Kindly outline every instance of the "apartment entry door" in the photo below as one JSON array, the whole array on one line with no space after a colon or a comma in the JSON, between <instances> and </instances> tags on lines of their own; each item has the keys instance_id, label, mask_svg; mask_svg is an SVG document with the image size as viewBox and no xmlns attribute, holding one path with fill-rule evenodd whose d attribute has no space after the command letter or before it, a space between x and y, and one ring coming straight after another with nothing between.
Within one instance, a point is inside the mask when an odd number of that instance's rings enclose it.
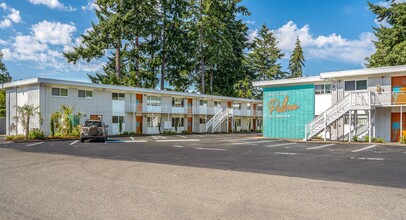
<instances>
[{"instance_id":1,"label":"apartment entry door","mask_svg":"<svg viewBox=\"0 0 406 220\"><path fill-rule=\"evenodd\" d=\"M400 137L400 132L403 132L403 136L405 136L406 134L406 113L403 113L402 116L402 129L400 129L400 113L391 113L391 141L394 142L398 142Z\"/></svg>"},{"instance_id":2,"label":"apartment entry door","mask_svg":"<svg viewBox=\"0 0 406 220\"><path fill-rule=\"evenodd\" d=\"M399 77L392 77L392 93L393 91L392 98L392 104L406 104L406 76L403 76Z\"/></svg>"},{"instance_id":3,"label":"apartment entry door","mask_svg":"<svg viewBox=\"0 0 406 220\"><path fill-rule=\"evenodd\" d=\"M138 134L142 134L142 116L136 116L136 133Z\"/></svg>"},{"instance_id":4,"label":"apartment entry door","mask_svg":"<svg viewBox=\"0 0 406 220\"><path fill-rule=\"evenodd\" d=\"M193 128L192 125L193 127L192 121L192 117L188 117L187 122L188 120L188 133L192 133L193 132L192 129Z\"/></svg>"}]
</instances>

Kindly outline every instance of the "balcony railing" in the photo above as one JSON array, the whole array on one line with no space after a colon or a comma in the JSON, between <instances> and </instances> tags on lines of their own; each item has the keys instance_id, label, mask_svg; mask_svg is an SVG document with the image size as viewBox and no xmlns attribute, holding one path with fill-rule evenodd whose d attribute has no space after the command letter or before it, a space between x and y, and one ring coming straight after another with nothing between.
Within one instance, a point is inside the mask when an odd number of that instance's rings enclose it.
<instances>
[{"instance_id":1,"label":"balcony railing","mask_svg":"<svg viewBox=\"0 0 406 220\"><path fill-rule=\"evenodd\" d=\"M193 106L195 107L187 106L180 107L169 105L156 105L138 104L131 102L125 104L125 111L131 113L139 112L140 113L155 113L178 114L193 114L210 115L214 115L219 109L223 109L219 106L210 107L202 106ZM258 111L248 110L233 110L233 114L237 116L262 116L262 111Z\"/></svg>"}]
</instances>

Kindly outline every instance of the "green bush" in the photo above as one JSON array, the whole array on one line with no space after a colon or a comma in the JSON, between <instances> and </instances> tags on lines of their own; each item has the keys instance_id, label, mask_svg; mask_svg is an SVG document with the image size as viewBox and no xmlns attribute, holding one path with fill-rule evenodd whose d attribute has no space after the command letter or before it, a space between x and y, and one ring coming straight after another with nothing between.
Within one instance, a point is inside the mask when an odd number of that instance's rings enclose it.
<instances>
[{"instance_id":1,"label":"green bush","mask_svg":"<svg viewBox=\"0 0 406 220\"><path fill-rule=\"evenodd\" d=\"M187 132L189 131L184 130L180 133L185 134L189 133Z\"/></svg>"},{"instance_id":2,"label":"green bush","mask_svg":"<svg viewBox=\"0 0 406 220\"><path fill-rule=\"evenodd\" d=\"M127 134L131 136L136 135L136 132L130 132Z\"/></svg>"},{"instance_id":3,"label":"green bush","mask_svg":"<svg viewBox=\"0 0 406 220\"><path fill-rule=\"evenodd\" d=\"M65 136L60 132L56 132L58 133L55 133L54 137L57 138L62 138Z\"/></svg>"},{"instance_id":4,"label":"green bush","mask_svg":"<svg viewBox=\"0 0 406 220\"><path fill-rule=\"evenodd\" d=\"M402 136L400 139L400 143L402 144L406 144L406 136Z\"/></svg>"},{"instance_id":5,"label":"green bush","mask_svg":"<svg viewBox=\"0 0 406 220\"><path fill-rule=\"evenodd\" d=\"M29 133L28 137L31 139L43 139L45 137L44 132L43 133L40 129L36 128L33 128L35 129L32 129Z\"/></svg>"},{"instance_id":6,"label":"green bush","mask_svg":"<svg viewBox=\"0 0 406 220\"><path fill-rule=\"evenodd\" d=\"M121 134L124 135L129 135L129 132L125 131Z\"/></svg>"},{"instance_id":7,"label":"green bush","mask_svg":"<svg viewBox=\"0 0 406 220\"><path fill-rule=\"evenodd\" d=\"M365 136L364 139L365 142L369 142L369 136Z\"/></svg>"},{"instance_id":8,"label":"green bush","mask_svg":"<svg viewBox=\"0 0 406 220\"><path fill-rule=\"evenodd\" d=\"M74 137L80 137L80 126L78 125L79 126L75 126L72 130L71 136Z\"/></svg>"},{"instance_id":9,"label":"green bush","mask_svg":"<svg viewBox=\"0 0 406 220\"><path fill-rule=\"evenodd\" d=\"M8 141L24 140L25 140L25 136L20 134L16 135L10 135L6 136L5 140L6 139Z\"/></svg>"},{"instance_id":10,"label":"green bush","mask_svg":"<svg viewBox=\"0 0 406 220\"><path fill-rule=\"evenodd\" d=\"M372 140L372 142L377 143L384 143L385 141L383 138L377 137L378 138L374 137Z\"/></svg>"},{"instance_id":11,"label":"green bush","mask_svg":"<svg viewBox=\"0 0 406 220\"><path fill-rule=\"evenodd\" d=\"M358 136L353 136L352 139L353 142L357 142L358 140Z\"/></svg>"}]
</instances>

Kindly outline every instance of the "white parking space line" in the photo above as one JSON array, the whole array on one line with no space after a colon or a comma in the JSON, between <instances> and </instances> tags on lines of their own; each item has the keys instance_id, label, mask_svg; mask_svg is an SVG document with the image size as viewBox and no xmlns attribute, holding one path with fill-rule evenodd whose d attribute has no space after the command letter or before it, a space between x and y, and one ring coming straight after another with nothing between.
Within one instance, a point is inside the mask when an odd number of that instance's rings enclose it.
<instances>
[{"instance_id":1,"label":"white parking space line","mask_svg":"<svg viewBox=\"0 0 406 220\"><path fill-rule=\"evenodd\" d=\"M105 143L144 143L148 141L145 140L109 140Z\"/></svg>"},{"instance_id":2,"label":"white parking space line","mask_svg":"<svg viewBox=\"0 0 406 220\"><path fill-rule=\"evenodd\" d=\"M205 136L201 135L195 135L202 138Z\"/></svg>"},{"instance_id":3,"label":"white parking space line","mask_svg":"<svg viewBox=\"0 0 406 220\"><path fill-rule=\"evenodd\" d=\"M366 150L371 148L376 147L376 145L373 145L369 146L362 148L351 151L353 152L358 152Z\"/></svg>"},{"instance_id":4,"label":"white parking space line","mask_svg":"<svg viewBox=\"0 0 406 220\"><path fill-rule=\"evenodd\" d=\"M203 150L218 151L226 151L226 149L214 148L195 148L199 150Z\"/></svg>"},{"instance_id":5,"label":"white parking space line","mask_svg":"<svg viewBox=\"0 0 406 220\"><path fill-rule=\"evenodd\" d=\"M334 144L325 144L327 145L323 145L314 147L306 148L306 150L319 149L331 146L336 145Z\"/></svg>"},{"instance_id":6,"label":"white parking space line","mask_svg":"<svg viewBox=\"0 0 406 220\"><path fill-rule=\"evenodd\" d=\"M178 140L156 140L156 142L197 142L201 140L199 139L182 139Z\"/></svg>"},{"instance_id":7,"label":"white parking space line","mask_svg":"<svg viewBox=\"0 0 406 220\"><path fill-rule=\"evenodd\" d=\"M131 136L129 137L133 140L135 139Z\"/></svg>"},{"instance_id":8,"label":"white parking space line","mask_svg":"<svg viewBox=\"0 0 406 220\"><path fill-rule=\"evenodd\" d=\"M273 142L278 140L264 140L262 141L249 141L243 142L231 143L228 145L236 145L251 144L266 143L268 143Z\"/></svg>"},{"instance_id":9,"label":"white parking space line","mask_svg":"<svg viewBox=\"0 0 406 220\"><path fill-rule=\"evenodd\" d=\"M362 160L377 161L382 161L386 159L384 158L372 158L358 157L359 158L353 157L348 158L351 159L355 159Z\"/></svg>"},{"instance_id":10,"label":"white parking space line","mask_svg":"<svg viewBox=\"0 0 406 220\"><path fill-rule=\"evenodd\" d=\"M269 145L266 147L272 147L283 146L297 144L295 143L280 143L282 144Z\"/></svg>"},{"instance_id":11,"label":"white parking space line","mask_svg":"<svg viewBox=\"0 0 406 220\"><path fill-rule=\"evenodd\" d=\"M282 155L299 155L296 153L282 152L275 152L275 154Z\"/></svg>"},{"instance_id":12,"label":"white parking space line","mask_svg":"<svg viewBox=\"0 0 406 220\"><path fill-rule=\"evenodd\" d=\"M37 142L39 143L35 143L26 145L27 146L33 146L38 145L43 143L45 142Z\"/></svg>"},{"instance_id":13,"label":"white parking space line","mask_svg":"<svg viewBox=\"0 0 406 220\"><path fill-rule=\"evenodd\" d=\"M152 137L152 138L157 139L159 139L157 137L153 136Z\"/></svg>"},{"instance_id":14,"label":"white parking space line","mask_svg":"<svg viewBox=\"0 0 406 220\"><path fill-rule=\"evenodd\" d=\"M188 138L186 136L178 135L175 136L182 138Z\"/></svg>"},{"instance_id":15,"label":"white parking space line","mask_svg":"<svg viewBox=\"0 0 406 220\"><path fill-rule=\"evenodd\" d=\"M75 142L74 140L71 144L70 142L70 145L73 145L79 141L77 140Z\"/></svg>"},{"instance_id":16,"label":"white parking space line","mask_svg":"<svg viewBox=\"0 0 406 220\"><path fill-rule=\"evenodd\" d=\"M183 148L183 146L179 145L174 145L171 147L179 148Z\"/></svg>"}]
</instances>

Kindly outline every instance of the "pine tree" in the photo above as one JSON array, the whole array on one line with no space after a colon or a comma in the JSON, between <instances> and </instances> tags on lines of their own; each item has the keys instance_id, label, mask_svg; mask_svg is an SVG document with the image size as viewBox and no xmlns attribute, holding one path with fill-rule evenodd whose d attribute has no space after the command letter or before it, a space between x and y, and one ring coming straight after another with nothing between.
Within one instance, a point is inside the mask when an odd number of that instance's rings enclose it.
<instances>
[{"instance_id":1,"label":"pine tree","mask_svg":"<svg viewBox=\"0 0 406 220\"><path fill-rule=\"evenodd\" d=\"M259 36L254 39L252 47L252 51L248 53L247 60L252 69L256 74L258 79L267 80L281 78L281 66L277 61L282 58L284 54L282 54L280 49L277 46L277 42L271 31L263 24L259 32Z\"/></svg>"},{"instance_id":2,"label":"pine tree","mask_svg":"<svg viewBox=\"0 0 406 220\"><path fill-rule=\"evenodd\" d=\"M3 56L3 55L0 51L0 83L2 83L11 82L12 78L9 73L5 65L2 60ZM2 90L0 90L0 117L6 117L6 93L4 89Z\"/></svg>"},{"instance_id":3,"label":"pine tree","mask_svg":"<svg viewBox=\"0 0 406 220\"><path fill-rule=\"evenodd\" d=\"M380 22L386 21L389 25L388 26L380 25L380 27L374 28L374 33L378 39L374 42L376 48L376 52L366 59L368 67L373 67L390 66L406 64L406 2L401 2L393 0L386 0L391 2L389 7L385 7L378 4L375 5L369 2L368 2L370 10L377 15L377 20Z\"/></svg>"},{"instance_id":4,"label":"pine tree","mask_svg":"<svg viewBox=\"0 0 406 220\"><path fill-rule=\"evenodd\" d=\"M298 36L295 45L295 47L291 55L289 63L290 77L294 78L295 77L301 77L303 73L302 68L306 65L304 64L305 60L303 53L302 46L301 48L301 43Z\"/></svg>"}]
</instances>

